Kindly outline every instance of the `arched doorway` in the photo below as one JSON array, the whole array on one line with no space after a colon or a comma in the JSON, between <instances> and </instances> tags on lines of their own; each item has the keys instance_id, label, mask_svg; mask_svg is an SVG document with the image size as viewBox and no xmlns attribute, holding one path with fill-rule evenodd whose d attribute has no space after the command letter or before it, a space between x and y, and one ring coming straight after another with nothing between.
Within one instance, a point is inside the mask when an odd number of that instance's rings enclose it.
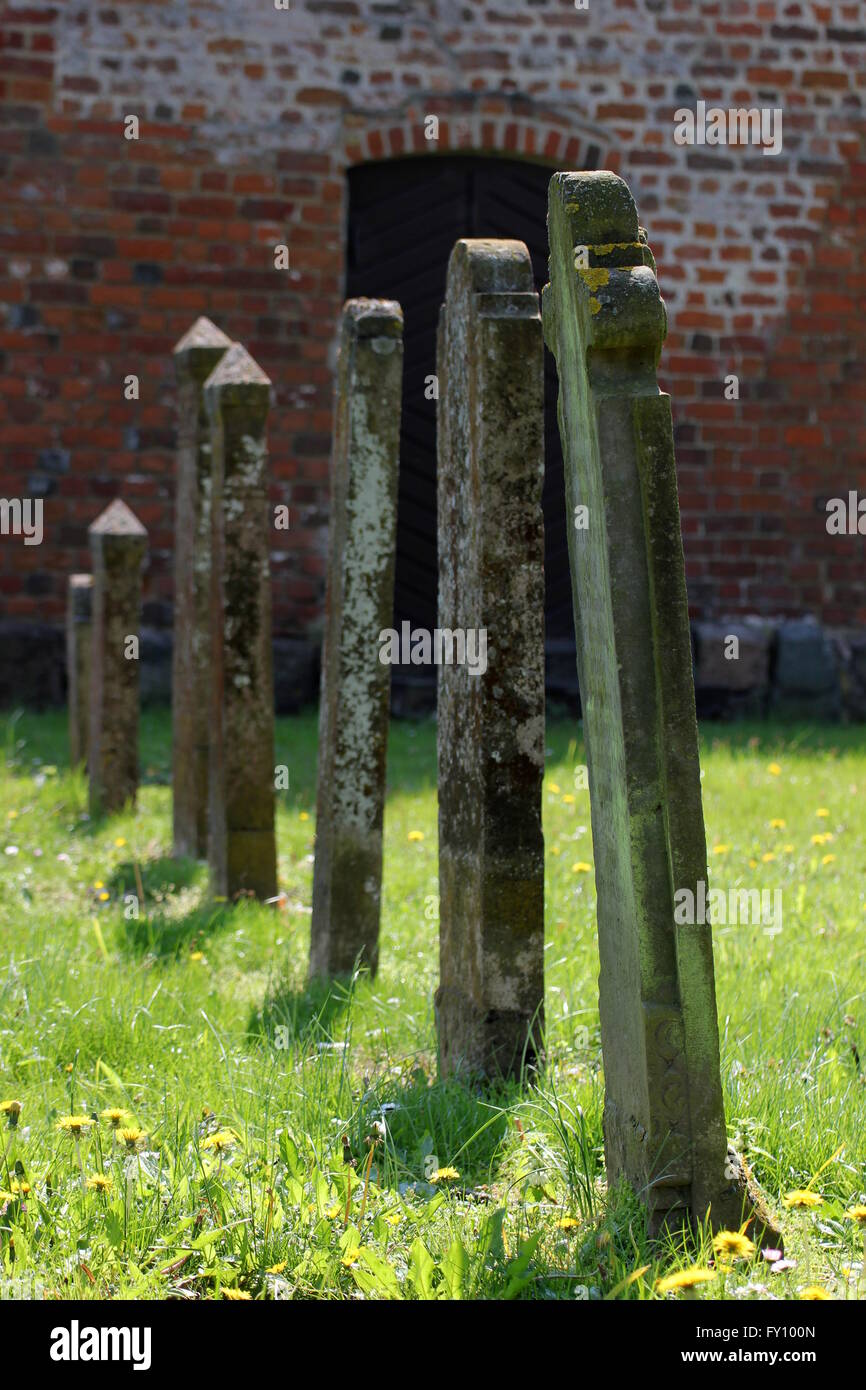
<instances>
[{"instance_id":1,"label":"arched doorway","mask_svg":"<svg viewBox=\"0 0 866 1390\"><path fill-rule=\"evenodd\" d=\"M346 296L392 297L400 301L404 312L404 371L394 626L408 619L414 626L432 629L437 621L436 481L435 400L425 398L425 379L435 372L437 316L444 297L447 262L455 241L461 236L511 237L527 243L539 294L547 278L547 189L552 169L518 160L455 155L402 158L360 165L349 171L349 219ZM553 357L545 350L545 475L544 494L546 593L545 611L549 693L556 695L576 694L573 621L564 506L563 465L556 418L557 379ZM397 712L430 705L434 696L436 668L395 668L393 672L394 705Z\"/></svg>"}]
</instances>

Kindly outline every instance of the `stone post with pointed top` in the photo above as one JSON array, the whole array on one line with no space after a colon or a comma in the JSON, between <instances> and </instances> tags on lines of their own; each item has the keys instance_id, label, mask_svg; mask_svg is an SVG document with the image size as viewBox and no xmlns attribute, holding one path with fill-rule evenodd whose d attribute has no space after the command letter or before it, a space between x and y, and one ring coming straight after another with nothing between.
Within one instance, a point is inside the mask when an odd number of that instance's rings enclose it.
<instances>
[{"instance_id":1,"label":"stone post with pointed top","mask_svg":"<svg viewBox=\"0 0 866 1390\"><path fill-rule=\"evenodd\" d=\"M178 430L175 529L175 576L172 699L173 773L173 853L202 858L207 853L210 692L211 514L211 455L210 426L203 398L203 383L231 345L231 340L208 319L202 316L178 342L173 352L178 388Z\"/></svg>"},{"instance_id":2,"label":"stone post with pointed top","mask_svg":"<svg viewBox=\"0 0 866 1390\"><path fill-rule=\"evenodd\" d=\"M437 342L438 405L437 412L439 593L438 624L449 635L477 631L485 632L486 665L454 662L452 649L439 669L438 710L440 981L435 1003L442 1070L519 1076L524 1065L537 1061L543 1029L544 873L541 796L544 761L544 534L541 498L543 479L543 346L539 304L526 245L514 240L460 239L451 254Z\"/></svg>"},{"instance_id":3,"label":"stone post with pointed top","mask_svg":"<svg viewBox=\"0 0 866 1390\"><path fill-rule=\"evenodd\" d=\"M270 380L240 343L234 343L204 383L204 397L211 428L212 460L211 712L210 729L208 854L213 894L230 897L251 892L260 899L276 895L274 707L266 424L270 397Z\"/></svg>"},{"instance_id":4,"label":"stone post with pointed top","mask_svg":"<svg viewBox=\"0 0 866 1390\"><path fill-rule=\"evenodd\" d=\"M70 766L76 766L87 761L89 738L93 576L89 574L74 574L69 577L67 597L66 640Z\"/></svg>"},{"instance_id":5,"label":"stone post with pointed top","mask_svg":"<svg viewBox=\"0 0 866 1390\"><path fill-rule=\"evenodd\" d=\"M141 610L142 566L147 546L147 531L123 501L116 498L91 525L88 532L93 561L92 630L91 649L89 763L89 807L91 815L111 814L135 801L138 783L139 677L138 648Z\"/></svg>"},{"instance_id":6,"label":"stone post with pointed top","mask_svg":"<svg viewBox=\"0 0 866 1390\"><path fill-rule=\"evenodd\" d=\"M392 623L402 379L402 310L394 301L356 299L347 301L343 310L335 398L334 453L332 458L328 582L319 723L316 841L311 932L310 976L350 974L357 960L374 974L377 968L382 870L382 840L391 667L380 662L379 633Z\"/></svg>"}]
</instances>

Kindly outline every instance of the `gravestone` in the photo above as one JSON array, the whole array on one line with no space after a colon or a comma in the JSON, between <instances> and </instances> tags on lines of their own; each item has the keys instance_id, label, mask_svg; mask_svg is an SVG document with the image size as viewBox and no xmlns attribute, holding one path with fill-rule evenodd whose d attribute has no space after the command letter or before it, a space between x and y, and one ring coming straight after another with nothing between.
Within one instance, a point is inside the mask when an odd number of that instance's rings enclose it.
<instances>
[{"instance_id":1,"label":"gravestone","mask_svg":"<svg viewBox=\"0 0 866 1390\"><path fill-rule=\"evenodd\" d=\"M674 894L708 878L690 640L669 396L659 392L655 372L667 326L652 255L626 183L609 172L555 174L549 192L550 283L543 289L543 331L557 362L560 386L558 414L565 461L567 515L586 523L569 527L574 611L591 803L600 962L600 1018L605 1081L604 1135L608 1182L624 1178L647 1199L651 1230L711 1214L712 1224L738 1227L752 1212L742 1168L727 1154L710 925L674 925ZM759 1215L751 1234L766 1224Z\"/></svg>"},{"instance_id":2,"label":"gravestone","mask_svg":"<svg viewBox=\"0 0 866 1390\"><path fill-rule=\"evenodd\" d=\"M517 1075L537 1058L543 1025L544 876L541 795L544 759L543 386L542 327L527 248L520 241L464 239L457 242L449 260L445 303L440 314L437 349L439 628L448 632L475 633L475 653L480 652L480 629L486 630L486 666L443 662L439 669L438 710L440 981L436 1002L441 1066L446 1073L463 1070L488 1076Z\"/></svg>"},{"instance_id":3,"label":"gravestone","mask_svg":"<svg viewBox=\"0 0 866 1390\"><path fill-rule=\"evenodd\" d=\"M343 309L336 386L330 514L329 563L319 718L317 813L310 965L310 977L349 974L358 959L374 973L377 967L382 867L382 840L391 666L380 661L379 633L392 623L402 379L402 310L394 301L356 299L347 301Z\"/></svg>"},{"instance_id":4,"label":"gravestone","mask_svg":"<svg viewBox=\"0 0 866 1390\"><path fill-rule=\"evenodd\" d=\"M265 899L276 895L274 704L269 547L271 517L267 494L268 479L266 429L271 381L241 345L235 342L205 381L204 396L211 427L212 467L212 517L209 792L209 829L208 852L213 894L225 897L251 893Z\"/></svg>"},{"instance_id":5,"label":"gravestone","mask_svg":"<svg viewBox=\"0 0 866 1390\"><path fill-rule=\"evenodd\" d=\"M89 737L91 640L93 576L89 574L72 574L68 582L66 626L66 645L70 765L74 767L87 761Z\"/></svg>"},{"instance_id":6,"label":"gravestone","mask_svg":"<svg viewBox=\"0 0 866 1390\"><path fill-rule=\"evenodd\" d=\"M142 586L141 571L147 545L147 531L123 501L116 498L88 528L93 570L89 749L89 807L91 815L110 814L135 801L138 782L139 671L138 649Z\"/></svg>"},{"instance_id":7,"label":"gravestone","mask_svg":"<svg viewBox=\"0 0 866 1390\"><path fill-rule=\"evenodd\" d=\"M232 343L208 318L200 317L173 350L178 389L178 432L176 485L174 625L172 653L173 825L174 854L203 858L207 851L210 674L211 521L211 459L210 426L203 398L203 383Z\"/></svg>"}]
</instances>

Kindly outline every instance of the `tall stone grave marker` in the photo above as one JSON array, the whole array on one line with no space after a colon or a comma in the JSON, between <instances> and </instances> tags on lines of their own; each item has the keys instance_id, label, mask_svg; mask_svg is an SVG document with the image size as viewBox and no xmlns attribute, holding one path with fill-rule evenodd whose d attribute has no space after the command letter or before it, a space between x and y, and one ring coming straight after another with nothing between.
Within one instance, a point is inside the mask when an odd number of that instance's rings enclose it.
<instances>
[{"instance_id":1,"label":"tall stone grave marker","mask_svg":"<svg viewBox=\"0 0 866 1390\"><path fill-rule=\"evenodd\" d=\"M210 715L211 473L210 425L203 400L203 383L232 343L208 318L200 317L176 345L173 353L178 386L178 433L175 524L175 575L172 697L173 771L173 838L175 854L203 858L207 851L209 734Z\"/></svg>"},{"instance_id":2,"label":"tall stone grave marker","mask_svg":"<svg viewBox=\"0 0 866 1390\"><path fill-rule=\"evenodd\" d=\"M358 959L374 973L377 967L382 867L382 841L391 667L380 662L380 632L392 625L402 378L402 310L393 300L348 300L343 309L336 386L328 581L319 720L318 785L310 976L350 974Z\"/></svg>"},{"instance_id":3,"label":"tall stone grave marker","mask_svg":"<svg viewBox=\"0 0 866 1390\"><path fill-rule=\"evenodd\" d=\"M212 570L210 680L209 835L208 853L213 894L228 897L251 892L260 899L276 895L274 704L269 541L271 521L268 504L266 424L271 382L240 343L234 343L204 382L204 397L212 429Z\"/></svg>"},{"instance_id":4,"label":"tall stone grave marker","mask_svg":"<svg viewBox=\"0 0 866 1390\"><path fill-rule=\"evenodd\" d=\"M438 709L440 980L436 1003L441 1063L446 1073L462 1069L491 1076L514 1074L536 1058L543 1022L543 920L544 894L541 792L544 758L543 395L543 333L528 251L519 240L458 240L449 261L445 303L440 314L437 351L439 622L445 659L439 668ZM453 632L479 655L484 631L487 663L454 662Z\"/></svg>"},{"instance_id":5,"label":"tall stone grave marker","mask_svg":"<svg viewBox=\"0 0 866 1390\"><path fill-rule=\"evenodd\" d=\"M544 333L557 362L560 385L558 414L564 457L575 625L590 787L600 955L600 1017L606 1091L604 1129L608 1181L623 1177L648 1200L651 1229L712 1213L713 1224L737 1227L750 1215L745 1185L727 1154L710 925L675 925L675 894L707 880L707 868L687 603L669 396L657 386L656 369L667 325L653 260L627 184L609 172L555 174L549 194L550 282L543 291Z\"/></svg>"},{"instance_id":6,"label":"tall stone grave marker","mask_svg":"<svg viewBox=\"0 0 866 1390\"><path fill-rule=\"evenodd\" d=\"M70 765L75 766L87 761L90 714L90 683L93 577L89 574L74 574L69 577L67 597L66 640Z\"/></svg>"},{"instance_id":7,"label":"tall stone grave marker","mask_svg":"<svg viewBox=\"0 0 866 1390\"><path fill-rule=\"evenodd\" d=\"M91 815L110 814L135 801L138 783L139 673L138 647L141 607L142 565L147 545L147 531L121 499L114 500L87 530L92 554L93 579L90 697L89 768L89 807Z\"/></svg>"}]
</instances>

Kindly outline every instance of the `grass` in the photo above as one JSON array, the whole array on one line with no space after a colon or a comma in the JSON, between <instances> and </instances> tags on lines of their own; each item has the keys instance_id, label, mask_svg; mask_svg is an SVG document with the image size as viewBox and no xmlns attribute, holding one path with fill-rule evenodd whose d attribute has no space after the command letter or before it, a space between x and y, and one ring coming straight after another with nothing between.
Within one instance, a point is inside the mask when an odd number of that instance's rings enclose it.
<instances>
[{"instance_id":1,"label":"grass","mask_svg":"<svg viewBox=\"0 0 866 1390\"><path fill-rule=\"evenodd\" d=\"M866 737L858 729L763 726L703 730L702 760L712 886L783 889L784 930L772 937L756 925L714 927L724 1090L729 1129L776 1209L792 1188L821 1194L821 1206L785 1214L787 1268L774 1272L760 1253L723 1265L703 1238L696 1247L650 1245L637 1199L604 1183L594 881L588 796L574 770L584 761L574 722L550 725L545 785L547 1070L533 1085L480 1090L437 1079L433 998L438 972L435 725L401 723L391 731L380 973L331 991L306 986L313 853L316 731L313 715L277 722L277 760L290 768L291 788L278 799L281 907L208 902L204 866L170 858L170 724L165 712L144 713L139 809L96 825L87 819L85 777L67 767L64 717L22 714L0 725L0 1095L23 1104L18 1124L0 1131L0 1294L70 1298L662 1298L656 1279L693 1265L712 1266L713 1279L694 1290L700 1298L797 1298L810 1286L837 1300L866 1296L861 1228L844 1213L866 1199L864 956L866 952ZM57 1128L64 1115L96 1116L118 1106L144 1137L122 1139L103 1118L74 1135Z\"/></svg>"}]
</instances>

